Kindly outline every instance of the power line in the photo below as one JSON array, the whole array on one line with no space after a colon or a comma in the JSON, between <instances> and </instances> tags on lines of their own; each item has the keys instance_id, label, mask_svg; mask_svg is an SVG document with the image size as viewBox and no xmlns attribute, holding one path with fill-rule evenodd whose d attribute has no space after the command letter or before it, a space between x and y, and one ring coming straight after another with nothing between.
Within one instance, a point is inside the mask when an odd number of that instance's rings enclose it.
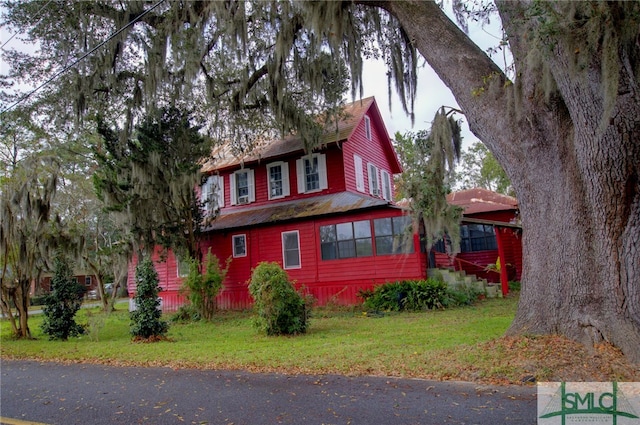
<instances>
[{"instance_id":1,"label":"power line","mask_svg":"<svg viewBox=\"0 0 640 425\"><path fill-rule=\"evenodd\" d=\"M36 12L35 16L38 17L41 13L52 1L53 0L50 0ZM4 43L0 46L0 50L1 50L20 32L16 32ZM42 16L41 16L31 25L34 26L42 19Z\"/></svg>"},{"instance_id":2,"label":"power line","mask_svg":"<svg viewBox=\"0 0 640 425\"><path fill-rule=\"evenodd\" d=\"M116 37L129 27L134 24L147 14L153 10L166 0L160 0L150 8L139 15L128 23L128 24L121 28L111 35L104 41L83 55L78 59L55 74L43 83L0 112L1 115L13 108L50 83L76 65L90 55L105 45Z\"/></svg>"}]
</instances>

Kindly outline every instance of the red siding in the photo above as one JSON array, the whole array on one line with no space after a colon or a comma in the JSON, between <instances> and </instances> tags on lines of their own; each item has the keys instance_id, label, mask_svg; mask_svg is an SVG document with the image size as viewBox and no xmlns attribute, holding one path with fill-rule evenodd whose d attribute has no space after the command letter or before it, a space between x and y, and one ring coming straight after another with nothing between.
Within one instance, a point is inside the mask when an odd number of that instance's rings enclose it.
<instances>
[{"instance_id":1,"label":"red siding","mask_svg":"<svg viewBox=\"0 0 640 425\"><path fill-rule=\"evenodd\" d=\"M362 158L364 177L365 193L369 194L369 180L367 168L367 164L371 163L376 166L379 170L385 170L392 175L389 159L380 141L389 136L376 125L374 125L375 120L371 118L371 124L372 140L366 139L364 119L359 124L347 142L343 145L345 172L346 189L352 191L357 191L354 163L353 157L355 153ZM394 192L392 178L392 198Z\"/></svg>"}]
</instances>

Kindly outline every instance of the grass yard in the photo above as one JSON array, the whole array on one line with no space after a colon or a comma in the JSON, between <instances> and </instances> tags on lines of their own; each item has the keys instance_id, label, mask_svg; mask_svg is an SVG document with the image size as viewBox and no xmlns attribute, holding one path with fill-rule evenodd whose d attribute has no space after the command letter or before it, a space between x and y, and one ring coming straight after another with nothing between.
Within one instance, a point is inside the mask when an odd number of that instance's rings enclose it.
<instances>
[{"instance_id":1,"label":"grass yard","mask_svg":"<svg viewBox=\"0 0 640 425\"><path fill-rule=\"evenodd\" d=\"M83 309L77 316L78 323L87 323L87 335L64 342L47 340L40 330L41 316L33 316L29 321L35 340L12 340L8 323L3 321L0 327L1 355L4 360L13 358L73 362L85 362L122 365L163 366L177 368L236 369L260 372L397 376L436 379L449 379L497 383L519 383L531 376L541 380L640 380L639 368L627 364L616 350L608 346L602 346L591 352L558 336L508 338L502 337L513 318L517 303L515 296L504 299L484 300L471 307L421 313L390 313L376 318L358 311L315 310L308 334L292 337L269 337L259 334L252 325L252 314L248 312L221 312L214 321L171 325L167 341L152 343L132 343L129 333L129 318L124 304L114 313L105 316L96 309ZM574 360L580 367L572 367Z\"/></svg>"}]
</instances>

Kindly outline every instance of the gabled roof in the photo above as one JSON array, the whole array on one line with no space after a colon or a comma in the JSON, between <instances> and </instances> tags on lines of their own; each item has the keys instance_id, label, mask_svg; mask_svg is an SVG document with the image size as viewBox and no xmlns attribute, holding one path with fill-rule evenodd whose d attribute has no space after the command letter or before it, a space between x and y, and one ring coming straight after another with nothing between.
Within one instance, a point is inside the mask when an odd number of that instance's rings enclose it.
<instances>
[{"instance_id":1,"label":"gabled roof","mask_svg":"<svg viewBox=\"0 0 640 425\"><path fill-rule=\"evenodd\" d=\"M518 210L518 203L517 199L510 196L504 195L482 188L476 188L450 193L447 197L448 204L462 206L464 215L468 215L478 213L511 210Z\"/></svg>"},{"instance_id":2,"label":"gabled roof","mask_svg":"<svg viewBox=\"0 0 640 425\"><path fill-rule=\"evenodd\" d=\"M368 111L376 118L372 120L372 124L378 125L378 131L381 136L382 142L389 159L392 173L398 173L402 171L376 103L374 97L367 97L344 106L342 118L336 123L329 126L322 139L320 145L323 146L347 140L353 133ZM234 155L228 144L216 147L212 153L212 159L203 165L202 172L219 171L228 168L235 167L241 164L249 164L266 159L273 159L297 152L304 152L304 143L302 139L294 134L279 140L273 140L265 141L259 145L251 152L240 155Z\"/></svg>"},{"instance_id":3,"label":"gabled roof","mask_svg":"<svg viewBox=\"0 0 640 425\"><path fill-rule=\"evenodd\" d=\"M213 220L210 225L205 227L204 231L220 230L244 227L263 224L270 224L299 219L380 207L390 206L388 202L384 200L350 192L341 192L337 193L283 202L273 205L264 205L233 210L229 211L223 209L220 215Z\"/></svg>"}]
</instances>

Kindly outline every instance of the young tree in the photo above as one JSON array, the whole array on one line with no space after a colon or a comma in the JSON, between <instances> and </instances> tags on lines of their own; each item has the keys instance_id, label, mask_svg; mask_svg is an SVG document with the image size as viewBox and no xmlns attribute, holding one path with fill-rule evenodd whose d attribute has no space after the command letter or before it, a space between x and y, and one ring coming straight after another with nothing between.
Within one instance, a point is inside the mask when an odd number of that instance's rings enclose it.
<instances>
[{"instance_id":1,"label":"young tree","mask_svg":"<svg viewBox=\"0 0 640 425\"><path fill-rule=\"evenodd\" d=\"M161 320L160 300L158 296L161 289L158 284L159 282L158 276L152 261L149 259L144 259L138 265L136 269L136 293L134 300L136 308L130 313L131 321L130 333L133 335L134 339L155 340L164 337L168 330L168 325L166 321Z\"/></svg>"},{"instance_id":2,"label":"young tree","mask_svg":"<svg viewBox=\"0 0 640 425\"><path fill-rule=\"evenodd\" d=\"M189 265L189 272L183 282L182 291L186 296L192 306L199 317L205 320L211 320L217 308L216 298L223 287L223 283L230 265L231 257L227 259L225 267L222 267L218 258L209 251L207 254L203 271L201 264L191 258Z\"/></svg>"},{"instance_id":3,"label":"young tree","mask_svg":"<svg viewBox=\"0 0 640 425\"><path fill-rule=\"evenodd\" d=\"M472 145L465 151L463 151L460 163L460 170L456 172L456 183L464 189L469 189L477 187L484 188L499 193L507 195L514 196L510 181L505 172L494 156L483 143L478 141Z\"/></svg>"},{"instance_id":4,"label":"young tree","mask_svg":"<svg viewBox=\"0 0 640 425\"><path fill-rule=\"evenodd\" d=\"M73 273L68 261L59 255L55 258L54 272L51 284L51 293L46 296L43 311L44 315L44 319L41 326L44 333L48 335L51 340L55 339L66 340L70 337L78 336L84 332L83 327L75 322L75 316L77 312L81 307L85 288L73 277Z\"/></svg>"},{"instance_id":5,"label":"young tree","mask_svg":"<svg viewBox=\"0 0 640 425\"><path fill-rule=\"evenodd\" d=\"M281 129L308 128L300 117L308 112L293 101L319 92L323 63L314 60L322 51L346 60L351 72L352 95L359 91L363 56L382 52L389 66L390 81L394 81L410 110L415 98L415 66L419 52L452 91L474 134L487 146L505 170L518 196L525 235L521 302L510 333L559 333L589 344L604 340L615 344L634 360L640 359L640 251L636 248L640 239L640 123L638 28L639 2L552 2L501 0L495 2L514 61L515 79L511 79L445 15L436 1L358 1L352 2L160 2L152 5L138 2L55 3L44 19L32 27L30 37L41 42L41 54L35 58L12 57L16 76L35 77L53 61L64 61L105 40L103 36L120 27L125 31L108 42L103 52L59 84L64 93L77 93L75 103L81 106L96 98L95 93L122 95L112 103L119 105L142 105L145 98L177 98L200 92L219 123L236 116L266 117L282 124ZM6 22L18 28L28 27L38 2L7 3ZM126 61L128 57L144 54L144 59ZM135 109L122 121L130 124ZM71 29L61 29L60 22L68 22ZM378 40L379 52L371 43Z\"/></svg>"}]
</instances>

